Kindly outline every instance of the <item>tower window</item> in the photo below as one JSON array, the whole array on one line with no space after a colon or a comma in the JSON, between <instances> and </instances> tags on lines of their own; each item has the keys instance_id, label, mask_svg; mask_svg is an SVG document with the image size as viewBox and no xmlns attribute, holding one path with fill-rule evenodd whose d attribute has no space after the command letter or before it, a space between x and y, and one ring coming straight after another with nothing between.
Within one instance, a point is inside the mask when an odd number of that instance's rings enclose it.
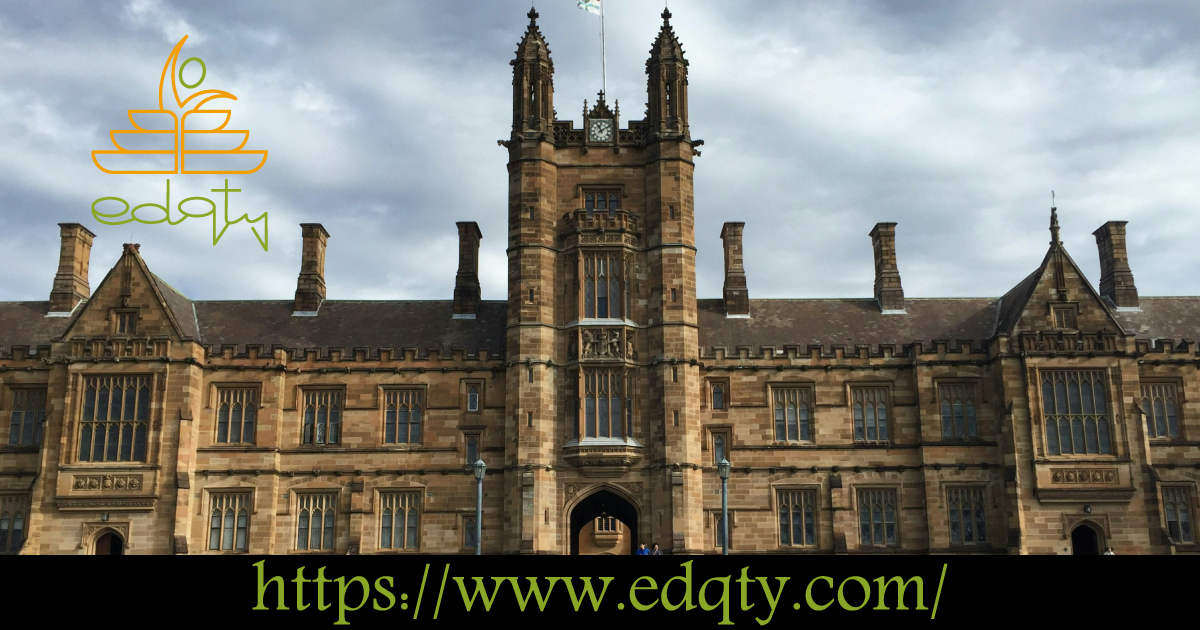
<instances>
[{"instance_id":1,"label":"tower window","mask_svg":"<svg viewBox=\"0 0 1200 630\"><path fill-rule=\"evenodd\" d=\"M627 405L627 394L632 391L625 388L626 375L621 370L589 370L584 373L584 436L588 438L621 438L628 434L626 422L632 409L631 405Z\"/></svg>"},{"instance_id":2,"label":"tower window","mask_svg":"<svg viewBox=\"0 0 1200 630\"><path fill-rule=\"evenodd\" d=\"M718 384L713 386L712 391L712 408L715 410L725 410L725 394L723 386L724 385Z\"/></svg>"},{"instance_id":3,"label":"tower window","mask_svg":"<svg viewBox=\"0 0 1200 630\"><path fill-rule=\"evenodd\" d=\"M622 318L622 302L628 303L628 266L619 252L598 252L583 254L583 318ZM623 293L626 297L622 301Z\"/></svg>"},{"instance_id":4,"label":"tower window","mask_svg":"<svg viewBox=\"0 0 1200 630\"><path fill-rule=\"evenodd\" d=\"M589 191L584 193L585 209L590 217L595 210L608 212L611 216L619 207L619 196L617 191Z\"/></svg>"},{"instance_id":5,"label":"tower window","mask_svg":"<svg viewBox=\"0 0 1200 630\"><path fill-rule=\"evenodd\" d=\"M672 288L671 291L671 301L673 302L677 302L678 300L678 294L677 289Z\"/></svg>"}]
</instances>

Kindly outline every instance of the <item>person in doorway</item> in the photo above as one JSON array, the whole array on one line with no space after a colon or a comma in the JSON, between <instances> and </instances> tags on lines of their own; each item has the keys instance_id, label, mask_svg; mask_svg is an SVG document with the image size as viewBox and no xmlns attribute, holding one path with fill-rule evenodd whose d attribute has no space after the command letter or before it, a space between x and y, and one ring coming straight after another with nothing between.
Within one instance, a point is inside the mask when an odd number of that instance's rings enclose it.
<instances>
[{"instance_id":1,"label":"person in doorway","mask_svg":"<svg viewBox=\"0 0 1200 630\"><path fill-rule=\"evenodd\" d=\"M639 546L637 550L635 550L634 555L650 555L649 551L646 547L645 543L639 543Z\"/></svg>"},{"instance_id":2,"label":"person in doorway","mask_svg":"<svg viewBox=\"0 0 1200 630\"><path fill-rule=\"evenodd\" d=\"M653 543L649 555L664 555L657 543Z\"/></svg>"},{"instance_id":3,"label":"person in doorway","mask_svg":"<svg viewBox=\"0 0 1200 630\"><path fill-rule=\"evenodd\" d=\"M1110 546L1111 547L1107 547L1103 555L1116 555L1112 547Z\"/></svg>"}]
</instances>

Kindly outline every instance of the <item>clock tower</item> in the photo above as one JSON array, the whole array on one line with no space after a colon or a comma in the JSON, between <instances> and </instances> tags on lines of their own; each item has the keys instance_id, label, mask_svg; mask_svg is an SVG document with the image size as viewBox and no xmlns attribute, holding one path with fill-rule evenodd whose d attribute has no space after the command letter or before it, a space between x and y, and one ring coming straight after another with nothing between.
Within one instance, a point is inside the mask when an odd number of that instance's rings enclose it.
<instances>
[{"instance_id":1,"label":"clock tower","mask_svg":"<svg viewBox=\"0 0 1200 630\"><path fill-rule=\"evenodd\" d=\"M505 425L505 551L512 553L578 553L593 521L606 515L620 518L633 542L655 540L675 553L700 552L703 535L697 321L692 181L694 150L687 123L687 64L666 12L646 66L648 81L646 118L621 127L619 102L610 106L603 91L591 109L585 101L582 128L555 118L551 54L532 12L513 63L513 128L509 139L500 142L509 151L509 291L507 327L507 401Z\"/></svg>"}]
</instances>

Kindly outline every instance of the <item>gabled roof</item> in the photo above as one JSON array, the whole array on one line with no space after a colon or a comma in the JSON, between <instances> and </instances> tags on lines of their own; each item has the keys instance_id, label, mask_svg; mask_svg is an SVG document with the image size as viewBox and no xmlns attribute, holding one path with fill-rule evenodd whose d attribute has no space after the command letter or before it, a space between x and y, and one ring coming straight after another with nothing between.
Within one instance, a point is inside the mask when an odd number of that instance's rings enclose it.
<instances>
[{"instance_id":1,"label":"gabled roof","mask_svg":"<svg viewBox=\"0 0 1200 630\"><path fill-rule=\"evenodd\" d=\"M1048 268L1054 261L1056 257L1061 257L1063 264L1071 267L1089 294L1102 309L1119 333L1124 334L1125 330L1107 301L1103 299L1070 256L1061 242L1056 239L1051 244L1040 265L1028 276L1015 286L1001 298L998 317L994 334L1012 334L1039 283L1044 279Z\"/></svg>"}]
</instances>

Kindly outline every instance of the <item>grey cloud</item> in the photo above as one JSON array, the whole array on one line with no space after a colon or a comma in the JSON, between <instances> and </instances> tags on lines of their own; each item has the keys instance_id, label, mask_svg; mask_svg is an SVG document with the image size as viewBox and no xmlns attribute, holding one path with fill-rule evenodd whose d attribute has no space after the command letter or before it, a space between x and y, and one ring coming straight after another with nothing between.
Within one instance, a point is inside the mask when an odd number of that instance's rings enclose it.
<instances>
[{"instance_id":1,"label":"grey cloud","mask_svg":"<svg viewBox=\"0 0 1200 630\"><path fill-rule=\"evenodd\" d=\"M299 222L323 222L331 234L326 278L331 298L450 299L456 262L455 220L475 220L481 224L484 298L505 298L506 156L494 141L507 136L511 115L511 57L527 22L524 2L152 2L101 3L60 1L0 5L0 200L0 244L14 273L0 291L0 299L45 299L57 262L57 222L80 221L97 232L93 284L112 266L124 241L133 237L155 272L195 299L289 298L299 270ZM1100 279L1092 230L1108 219L1128 219L1131 262L1143 295L1200 294L1191 273L1200 256L1182 236L1200 229L1200 185L1190 165L1200 162L1196 33L1200 17L1190 3L1019 2L734 3L699 0L675 4L673 21L690 60L692 134L707 141L695 171L700 296L721 295L720 225L726 220L746 221L746 264L753 297L833 297L870 295L873 272L868 232L876 221L898 221L898 254L905 290L911 296L999 296L1038 264L1047 244L1049 190L1057 190L1065 243L1093 283ZM185 27L192 33L184 53L206 60L208 86L237 93L232 126L251 130L250 148L270 149L268 165L255 175L235 177L237 212L270 212L271 248L264 254L244 225L233 227L216 248L205 226L97 226L87 211L94 198L119 193L147 201L161 196L165 177L104 175L91 166L89 151L107 144L107 130L126 127L125 110L150 104L164 58ZM540 24L554 55L557 115L576 119L601 86L597 21L567 0L539 3ZM661 22L657 3L612 1L607 9L608 95L621 103L623 119L640 119L645 105L644 60ZM209 180L172 179L172 193L203 190Z\"/></svg>"}]
</instances>

